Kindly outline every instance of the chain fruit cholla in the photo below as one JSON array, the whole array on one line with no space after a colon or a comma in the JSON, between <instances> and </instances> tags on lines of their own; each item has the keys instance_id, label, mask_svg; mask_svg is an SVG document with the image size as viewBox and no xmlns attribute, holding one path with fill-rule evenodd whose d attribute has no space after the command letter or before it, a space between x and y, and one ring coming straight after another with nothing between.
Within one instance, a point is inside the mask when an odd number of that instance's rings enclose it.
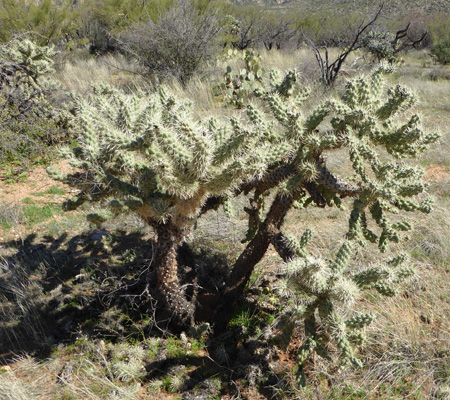
<instances>
[{"instance_id":1,"label":"chain fruit cholla","mask_svg":"<svg viewBox=\"0 0 450 400\"><path fill-rule=\"evenodd\" d=\"M407 222L391 223L389 213L397 210L430 212L430 200L415 201L414 197L424 191L423 169L404 163L405 156L415 156L438 138L437 134L423 132L418 115L405 115L404 111L413 105L413 95L403 87L397 86L386 91L382 77L383 67L369 76L348 82L341 97L326 100L311 112L303 114L300 107L307 97L307 91L298 89L298 77L293 71L282 77L274 73L268 89L258 89L258 105L250 104L235 117L224 123L215 117L202 121L192 120L189 102L178 99L162 87L155 93L126 94L107 86L97 86L91 96L75 98L74 120L79 134L77 147L63 149L62 153L80 172L67 176L50 169L53 176L80 188L79 195L66 203L66 210L75 209L86 201L100 201L105 210L87 216L92 222L99 223L119 213L135 212L153 228L158 238L154 264L158 277L158 289L166 305L182 323L191 322L195 307L184 295L177 274L177 251L196 221L208 211L222 206L230 213L230 199L240 195L249 197L247 246L234 264L212 318L217 332L225 327L254 268L271 243L287 265L287 275L310 299L294 313L306 320L308 340L302 348L299 362L313 350L322 347L315 330L315 314L330 329L343 357L355 361L349 342L357 342L362 328L372 320L368 315L343 320L336 311L335 302L350 300L356 291L372 287L384 294L393 295L397 281L410 275L410 269L398 269L392 274L385 268L374 268L348 275L352 251L365 241L377 243L381 251L386 251L389 242L399 242L401 232L411 228ZM348 233L333 262L323 262L308 255L305 246L310 235L306 234L299 240L282 232L285 215L292 208L340 206L345 197L352 199ZM329 171L326 160L332 158L336 150L346 150L354 173L345 179Z\"/></svg>"}]
</instances>

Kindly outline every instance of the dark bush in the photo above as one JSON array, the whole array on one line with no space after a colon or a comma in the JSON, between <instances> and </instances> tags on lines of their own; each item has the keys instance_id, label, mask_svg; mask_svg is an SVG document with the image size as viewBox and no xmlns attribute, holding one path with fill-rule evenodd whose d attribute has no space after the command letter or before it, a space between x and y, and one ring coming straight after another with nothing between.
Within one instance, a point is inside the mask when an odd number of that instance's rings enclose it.
<instances>
[{"instance_id":1,"label":"dark bush","mask_svg":"<svg viewBox=\"0 0 450 400\"><path fill-rule=\"evenodd\" d=\"M433 58L438 62L442 64L449 64L450 62L450 39L446 39L439 41L432 46L430 52Z\"/></svg>"}]
</instances>

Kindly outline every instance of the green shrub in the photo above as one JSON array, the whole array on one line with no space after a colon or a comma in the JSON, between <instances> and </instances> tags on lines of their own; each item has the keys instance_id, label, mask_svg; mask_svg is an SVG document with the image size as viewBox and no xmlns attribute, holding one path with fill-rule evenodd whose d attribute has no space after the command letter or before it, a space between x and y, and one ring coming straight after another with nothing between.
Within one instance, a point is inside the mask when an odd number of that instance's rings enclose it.
<instances>
[{"instance_id":1,"label":"green shrub","mask_svg":"<svg viewBox=\"0 0 450 400\"><path fill-rule=\"evenodd\" d=\"M76 35L76 31L78 27L78 14L76 8L73 7L73 1L67 0L43 0L37 1L15 0L3 0L0 4L0 41L5 42L12 40L14 36L28 32L33 32L38 34L36 40L42 45L59 42L63 39L72 38Z\"/></svg>"},{"instance_id":2,"label":"green shrub","mask_svg":"<svg viewBox=\"0 0 450 400\"><path fill-rule=\"evenodd\" d=\"M431 55L435 60L441 64L449 64L450 62L450 39L446 39L444 40L438 41L437 43L433 44L430 50Z\"/></svg>"},{"instance_id":3,"label":"green shrub","mask_svg":"<svg viewBox=\"0 0 450 400\"><path fill-rule=\"evenodd\" d=\"M450 63L450 14L437 14L434 18L429 25L430 29L430 33L432 40L432 45L430 51L433 58L438 62L442 64L446 64Z\"/></svg>"}]
</instances>

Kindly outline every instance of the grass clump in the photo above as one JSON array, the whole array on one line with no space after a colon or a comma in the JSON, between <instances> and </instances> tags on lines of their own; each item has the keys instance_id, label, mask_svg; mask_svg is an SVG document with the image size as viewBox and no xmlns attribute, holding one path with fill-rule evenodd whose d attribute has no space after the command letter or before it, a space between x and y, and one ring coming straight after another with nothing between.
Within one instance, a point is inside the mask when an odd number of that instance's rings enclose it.
<instances>
[{"instance_id":1,"label":"grass clump","mask_svg":"<svg viewBox=\"0 0 450 400\"><path fill-rule=\"evenodd\" d=\"M46 205L42 206L31 204L23 206L22 211L24 220L29 227L31 227L61 213L62 211L60 206L51 204Z\"/></svg>"},{"instance_id":2,"label":"grass clump","mask_svg":"<svg viewBox=\"0 0 450 400\"><path fill-rule=\"evenodd\" d=\"M52 185L50 188L42 192L37 192L31 193L35 196L39 196L40 197L49 195L53 195L62 196L66 194L66 190L62 189L59 185Z\"/></svg>"},{"instance_id":3,"label":"grass clump","mask_svg":"<svg viewBox=\"0 0 450 400\"><path fill-rule=\"evenodd\" d=\"M0 224L3 229L8 230L14 226L18 225L22 219L22 210L17 204L11 203L0 202Z\"/></svg>"}]
</instances>

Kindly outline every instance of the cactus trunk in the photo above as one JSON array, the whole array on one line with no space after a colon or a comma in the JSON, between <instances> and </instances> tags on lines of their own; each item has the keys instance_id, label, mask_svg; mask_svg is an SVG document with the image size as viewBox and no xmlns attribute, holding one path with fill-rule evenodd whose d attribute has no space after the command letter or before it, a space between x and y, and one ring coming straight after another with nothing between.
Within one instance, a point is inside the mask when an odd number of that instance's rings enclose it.
<instances>
[{"instance_id":1,"label":"cactus trunk","mask_svg":"<svg viewBox=\"0 0 450 400\"><path fill-rule=\"evenodd\" d=\"M265 219L255 236L249 243L234 265L231 273L226 283L224 292L220 300L214 317L215 333L217 335L221 333L226 327L234 311L238 302L242 297L246 286L255 267L264 256L271 242L277 238L285 217L295 201L295 196L278 194L275 198Z\"/></svg>"},{"instance_id":2,"label":"cactus trunk","mask_svg":"<svg viewBox=\"0 0 450 400\"><path fill-rule=\"evenodd\" d=\"M176 320L183 324L192 322L194 311L192 304L188 302L179 283L177 255L178 249L184 242L184 237L185 233L168 224L156 226L157 235L158 239L157 244L157 248L155 256L155 268L157 272L157 279L158 289L163 301L172 312Z\"/></svg>"}]
</instances>

